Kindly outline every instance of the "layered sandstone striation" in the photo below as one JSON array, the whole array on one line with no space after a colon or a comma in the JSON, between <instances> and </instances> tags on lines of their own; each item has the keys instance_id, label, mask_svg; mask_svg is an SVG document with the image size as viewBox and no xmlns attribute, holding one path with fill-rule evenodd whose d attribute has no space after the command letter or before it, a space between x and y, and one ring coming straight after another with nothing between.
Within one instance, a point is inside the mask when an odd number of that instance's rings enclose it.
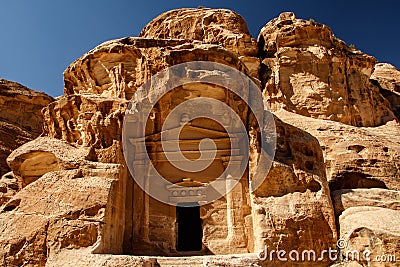
<instances>
[{"instance_id":1,"label":"layered sandstone striation","mask_svg":"<svg viewBox=\"0 0 400 267\"><path fill-rule=\"evenodd\" d=\"M197 40L204 43L221 45L227 49L236 53L242 56L257 56L257 43L248 31L245 20L238 14L230 10L224 9L194 8L188 8L169 11L162 14L146 25L140 34L139 37L149 38Z\"/></svg>"},{"instance_id":2,"label":"layered sandstone striation","mask_svg":"<svg viewBox=\"0 0 400 267\"><path fill-rule=\"evenodd\" d=\"M151 38L196 40L206 44L217 44L238 55L240 60L244 63L249 70L249 75L257 80L260 66L260 61L257 55L258 51L257 42L250 34L245 21L240 15L230 10L225 9L193 8L173 10L162 14L148 23L138 36L146 38Z\"/></svg>"},{"instance_id":3,"label":"layered sandstone striation","mask_svg":"<svg viewBox=\"0 0 400 267\"><path fill-rule=\"evenodd\" d=\"M86 266L90 265L171 266L256 266L283 265L276 257L266 261L257 260L256 254L263 250L314 250L318 256L330 247L334 248L338 237L344 238L349 244L348 249L372 250L374 255L381 253L396 255L400 240L396 226L399 222L400 161L400 128L397 120L399 75L395 67L385 64L377 64L374 58L350 47L335 37L327 26L315 22L297 19L293 13L284 13L264 26L256 42L251 36L242 17L230 10L198 8L168 11L151 21L142 31L139 37L128 37L103 43L73 62L64 72L64 95L56 100L28 91L5 95L3 107L14 107L3 121L14 127L9 120L19 117L18 147L6 160L12 172L2 177L0 188L0 234L0 264L7 266ZM158 72L177 64L191 61L209 61L224 64L242 72L258 84L267 101L264 105L274 111L276 134L276 150L271 169L260 187L252 193L250 181L254 176L261 150L261 141L255 120L244 101L222 87L201 82L184 85L166 94L156 103L146 126L146 148L156 169L176 186L184 184L201 185L218 176L231 155L221 154L219 149L228 147L221 126L206 120L177 119L174 124L188 123L180 138L180 149L197 155L193 149L204 137L216 140L218 156L208 172L191 174L172 168L159 150L162 126L171 110L188 100L203 97L214 98L230 106L248 128L250 143L250 160L248 169L233 190L213 203L199 207L199 217L186 219L201 221L200 251L185 252L178 250L180 220L177 209L149 197L132 178L127 168L127 162L137 161L137 154L123 157L122 128L124 123L130 123L136 132L135 120L124 120L131 99L148 101L170 81L174 81L176 73L167 73L159 87L137 92L140 86ZM328 266L333 263L327 258L319 262L287 262L285 266ZM132 174L151 181L152 175L143 167ZM40 110L43 106L44 136L24 144L42 132ZM216 77L215 70L203 70L202 77ZM183 75L188 81L196 70L185 69ZM15 112L22 105L32 118ZM219 254L251 253L243 256L219 255ZM178 258L155 257L160 255L182 257ZM368 266L363 260L352 263ZM1 135L0 142L8 142ZM133 132L128 141L135 138Z\"/></svg>"}]
</instances>

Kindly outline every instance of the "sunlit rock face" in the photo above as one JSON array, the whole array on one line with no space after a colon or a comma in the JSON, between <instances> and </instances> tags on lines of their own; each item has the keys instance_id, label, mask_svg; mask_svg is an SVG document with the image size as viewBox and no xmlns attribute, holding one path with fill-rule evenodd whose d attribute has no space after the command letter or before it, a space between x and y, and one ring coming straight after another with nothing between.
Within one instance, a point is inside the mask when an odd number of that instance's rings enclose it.
<instances>
[{"instance_id":1,"label":"sunlit rock face","mask_svg":"<svg viewBox=\"0 0 400 267\"><path fill-rule=\"evenodd\" d=\"M334 35L329 27L315 22L297 19L293 13L283 13L277 18L267 23L262 29L258 37L259 51L262 62L260 76L265 94L269 101L272 110L284 109L304 116L320 119L336 121L355 126L379 126L393 119L394 115L387 100L380 94L379 89L369 80L374 68L376 61L372 56L367 55L356 49L348 46Z\"/></svg>"},{"instance_id":2,"label":"sunlit rock face","mask_svg":"<svg viewBox=\"0 0 400 267\"><path fill-rule=\"evenodd\" d=\"M0 156L0 177L10 171L6 163L7 156L15 149L27 142L39 136L43 130L43 117L40 111L51 102L53 101L53 98L44 93L35 91L15 82L9 81L4 79L0 79Z\"/></svg>"},{"instance_id":3,"label":"sunlit rock face","mask_svg":"<svg viewBox=\"0 0 400 267\"><path fill-rule=\"evenodd\" d=\"M395 115L400 119L400 71L396 69L393 65L386 63L379 63L375 65L374 73L371 76L371 81L379 87L381 93L390 103L391 108Z\"/></svg>"},{"instance_id":4,"label":"sunlit rock face","mask_svg":"<svg viewBox=\"0 0 400 267\"><path fill-rule=\"evenodd\" d=\"M218 44L235 53L242 56L256 56L258 47L256 41L250 34L245 21L240 15L230 10L224 9L217 9L201 8L195 9L191 8L174 10L164 13L159 16L146 25L139 36L145 38L177 39L196 40L210 44Z\"/></svg>"},{"instance_id":5,"label":"sunlit rock face","mask_svg":"<svg viewBox=\"0 0 400 267\"><path fill-rule=\"evenodd\" d=\"M266 248L270 251L313 250L319 256L325 249L334 248L338 237L347 238L357 248L365 245L375 253L394 253L399 241L394 225L398 224L400 128L395 118L397 99L385 92L397 93L397 70L387 65L377 65L374 58L349 47L336 37L327 26L315 22L297 19L293 13L283 13L263 27L257 41L249 34L244 18L232 11L223 9L198 8L173 10L160 15L145 26L139 37L128 37L103 43L73 62L64 72L64 95L43 104L44 135L24 144L9 155L7 162L11 170L0 181L0 263L4 265L71 266L125 265L136 266L282 266L277 257L266 260L257 259L257 254ZM198 192L225 170L229 157L238 156L227 151L232 145L222 125L207 119L175 118L168 131L185 124L179 138L179 149L192 159L199 158L199 142L207 137L216 143L216 156L207 170L193 174L176 168L167 161L165 155L176 150L163 151L159 141L162 127L171 111L186 101L206 96L219 101L233 109L246 128L249 140L249 164L233 189L215 202L188 210L165 204L147 195L133 179L126 164L138 160L139 151L124 158L122 139L124 122L135 128L135 120L125 120L131 98L149 100L157 90L134 96L142 84L161 71L178 64L193 61L209 61L223 64L239 71L251 78L265 97L264 109L272 108L276 135L276 149L271 168L260 187L252 192L251 182L256 172L262 147L258 126L245 101L221 86L198 82L177 87L160 98L152 110L145 129L146 152L157 170L179 192L187 191L188 195L173 195L180 201L197 201L201 195L189 195L194 191ZM333 262L326 258L319 262L286 262L287 266L330 266ZM152 182L151 176L144 168L132 174ZM371 238L382 242L376 249L368 242ZM164 76L165 83L174 80L174 72ZM213 77L214 72L210 70L202 72L203 77ZM220 109L216 108L214 114L224 117ZM240 142L235 142L232 148L239 150ZM156 256L177 256L172 258L156 258ZM232 118L224 118L227 126ZM194 70L185 69L187 75ZM133 132L128 141L136 137Z\"/></svg>"}]
</instances>

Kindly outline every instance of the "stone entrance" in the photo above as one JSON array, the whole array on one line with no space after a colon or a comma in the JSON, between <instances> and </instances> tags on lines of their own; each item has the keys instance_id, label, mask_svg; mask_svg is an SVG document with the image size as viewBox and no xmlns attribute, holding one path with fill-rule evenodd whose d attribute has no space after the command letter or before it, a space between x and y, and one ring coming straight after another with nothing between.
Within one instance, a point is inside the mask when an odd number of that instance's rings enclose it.
<instances>
[{"instance_id":1,"label":"stone entrance","mask_svg":"<svg viewBox=\"0 0 400 267\"><path fill-rule=\"evenodd\" d=\"M246 253L252 250L252 227L248 169L239 177L223 172L229 167L229 163L239 168L247 148L243 139L248 137L235 132L238 123L217 106L203 107L211 110L220 118L216 121L206 118L192 118L184 112L181 116L175 116L166 130L161 128L171 111L181 103L197 97L210 97L225 103L233 109L245 125L247 125L248 107L240 98L224 88L208 84L196 83L179 87L166 94L159 100L146 124L146 134L143 138L134 131L140 132L137 121L126 118L125 122L132 125L128 143L134 151L127 160L133 163L136 180L127 191L127 201L125 209L128 211L125 226L124 243L126 253L137 255L158 255L171 256L191 254L197 255ZM176 156L177 150L173 145L178 144L183 156L190 160L198 160L202 155L199 149L201 141L208 138L216 145L212 150L216 153L211 159L206 152L201 160L210 160L208 167L198 172L189 172L178 168L174 165L182 160ZM155 171L171 184L161 186L166 190L169 203L176 205L169 205L150 196L144 190L151 190L158 185ZM223 189L230 188L229 193L220 197L216 201L208 203L206 197L215 193L207 186L216 181ZM238 134L231 137L225 129ZM150 157L151 162L143 160L146 154ZM144 150L138 143L145 142ZM149 168L151 163L154 167L153 171ZM166 139L162 141L162 134Z\"/></svg>"},{"instance_id":2,"label":"stone entrance","mask_svg":"<svg viewBox=\"0 0 400 267\"><path fill-rule=\"evenodd\" d=\"M181 203L176 207L177 229L177 251L187 252L188 251L202 251L202 238L203 234L202 225L202 221L200 217L200 206L196 203Z\"/></svg>"}]
</instances>

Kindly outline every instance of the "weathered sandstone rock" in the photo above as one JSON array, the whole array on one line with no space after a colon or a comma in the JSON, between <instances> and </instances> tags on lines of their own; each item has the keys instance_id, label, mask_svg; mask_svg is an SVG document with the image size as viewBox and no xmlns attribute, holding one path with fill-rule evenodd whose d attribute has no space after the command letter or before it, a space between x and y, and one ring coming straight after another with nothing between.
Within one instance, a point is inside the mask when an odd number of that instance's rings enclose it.
<instances>
[{"instance_id":1,"label":"weathered sandstone rock","mask_svg":"<svg viewBox=\"0 0 400 267\"><path fill-rule=\"evenodd\" d=\"M65 95L78 94L94 94L106 97L113 97L130 99L140 85L154 74L170 66L191 61L212 61L226 64L244 71L245 67L235 54L215 44L203 44L199 42L193 42L189 40L169 39L156 39L136 38L130 37L117 40L109 41L102 44L84 55L69 66L64 73L65 89Z\"/></svg>"},{"instance_id":2,"label":"weathered sandstone rock","mask_svg":"<svg viewBox=\"0 0 400 267\"><path fill-rule=\"evenodd\" d=\"M10 170L6 162L6 159L11 152L23 144L34 139L38 135L35 135L17 125L7 122L0 120L0 133L1 137L0 142L0 175L3 175L9 172Z\"/></svg>"},{"instance_id":3,"label":"weathered sandstone rock","mask_svg":"<svg viewBox=\"0 0 400 267\"><path fill-rule=\"evenodd\" d=\"M255 245L255 253L264 250L266 246L270 250L301 251L312 248L318 255L324 250L334 246L337 236L334 215L330 196L330 192L326 178L322 150L318 142L314 137L302 130L277 120L276 124L277 130L277 147L275 161L271 170L260 188L254 192L253 201L253 221ZM276 256L272 262L280 264Z\"/></svg>"},{"instance_id":4,"label":"weathered sandstone rock","mask_svg":"<svg viewBox=\"0 0 400 267\"><path fill-rule=\"evenodd\" d=\"M12 152L7 159L7 162L15 176L17 176L20 180L22 187L24 187L36 180L45 174L49 172L61 170L75 169L85 163L85 159L89 157L89 149L78 149L65 142L58 139L54 139L47 137L40 137L32 141L27 143Z\"/></svg>"},{"instance_id":5,"label":"weathered sandstone rock","mask_svg":"<svg viewBox=\"0 0 400 267\"><path fill-rule=\"evenodd\" d=\"M393 65L386 63L377 63L375 67L373 74L371 75L371 79L373 83L380 87L380 91L383 96L390 102L393 113L394 112L398 119L400 119L400 71L396 69Z\"/></svg>"},{"instance_id":6,"label":"weathered sandstone rock","mask_svg":"<svg viewBox=\"0 0 400 267\"><path fill-rule=\"evenodd\" d=\"M71 249L67 249L63 248L57 253L51 254L46 263L46 266L51 267L74 267L97 266L105 266L110 267L119 266L142 267L152 267L157 266L156 264L157 260L147 257L143 257L124 255L116 255L96 254L92 254L90 248Z\"/></svg>"},{"instance_id":7,"label":"weathered sandstone rock","mask_svg":"<svg viewBox=\"0 0 400 267\"><path fill-rule=\"evenodd\" d=\"M400 92L400 71L394 66L390 64L386 63L379 63L375 65L375 66L373 74L371 75L371 79L377 81L382 88L394 92Z\"/></svg>"},{"instance_id":8,"label":"weathered sandstone rock","mask_svg":"<svg viewBox=\"0 0 400 267\"><path fill-rule=\"evenodd\" d=\"M10 171L5 160L12 151L28 141L32 140L42 133L43 125L43 119L41 111L46 105L53 101L53 98L43 93L32 90L20 84L2 79L0 79L0 164L0 177Z\"/></svg>"},{"instance_id":9,"label":"weathered sandstone rock","mask_svg":"<svg viewBox=\"0 0 400 267\"><path fill-rule=\"evenodd\" d=\"M44 109L45 128L44 132L47 136L60 139L70 143L84 147L93 147L97 149L104 149L112 147L115 140L120 140L121 136L123 117L127 103L127 100L116 98L108 98L95 95L75 95L73 96L65 96L54 102Z\"/></svg>"},{"instance_id":10,"label":"weathered sandstone rock","mask_svg":"<svg viewBox=\"0 0 400 267\"><path fill-rule=\"evenodd\" d=\"M400 174L399 170L400 148L400 128L397 122L393 121L379 127L371 128L370 127L362 128L346 125L341 123L310 118L295 114L283 110L275 113L283 121L306 131L317 138L320 143L324 153L324 158L326 165L327 177L332 191L343 189L366 188L384 188L394 190L400 190Z\"/></svg>"},{"instance_id":11,"label":"weathered sandstone rock","mask_svg":"<svg viewBox=\"0 0 400 267\"><path fill-rule=\"evenodd\" d=\"M255 79L259 79L260 60L257 56L258 48L256 40L249 33L245 20L238 14L230 10L224 9L192 8L173 10L162 14L146 25L139 36L147 38L166 38L192 40L196 40L208 44L217 44L222 46L226 49L240 55L239 59L245 64L249 71L249 75Z\"/></svg>"},{"instance_id":12,"label":"weathered sandstone rock","mask_svg":"<svg viewBox=\"0 0 400 267\"><path fill-rule=\"evenodd\" d=\"M9 172L2 176L0 180L0 206L9 201L15 194L20 188L20 184L17 177L12 173L14 172Z\"/></svg>"},{"instance_id":13,"label":"weathered sandstone rock","mask_svg":"<svg viewBox=\"0 0 400 267\"><path fill-rule=\"evenodd\" d=\"M90 247L99 251L105 250L116 253L122 253L122 247L114 246L117 242L121 243L121 234L112 232L123 230L124 215L119 211L124 198L121 190L126 174L122 166L117 164L108 164L88 161L88 149L78 149L60 140L43 137L27 143L14 152L9 158L9 162L14 174L24 183L24 187L13 196L0 209L0 248L0 262L4 265L27 265L44 266L49 255L63 249Z\"/></svg>"},{"instance_id":14,"label":"weathered sandstone rock","mask_svg":"<svg viewBox=\"0 0 400 267\"><path fill-rule=\"evenodd\" d=\"M373 188L371 189L345 189L334 191L331 193L336 215L339 215L345 210L352 207L369 206L378 207L396 210L400 210L400 191L389 190L383 189Z\"/></svg>"},{"instance_id":15,"label":"weathered sandstone rock","mask_svg":"<svg viewBox=\"0 0 400 267\"><path fill-rule=\"evenodd\" d=\"M13 123L25 129L33 134L41 134L43 126L42 121L41 109L53 101L53 98L44 93L35 91L17 83L1 79L0 80L0 93L1 91L0 100L0 118L4 121Z\"/></svg>"},{"instance_id":16,"label":"weathered sandstone rock","mask_svg":"<svg viewBox=\"0 0 400 267\"><path fill-rule=\"evenodd\" d=\"M105 220L105 212L106 206L109 201L109 192L113 184L118 178L118 166L105 165L92 169L73 170L50 172L43 176L37 181L26 187L19 192L7 203L3 207L0 213L1 229L0 243L2 247L0 261L3 265L29 265L44 266L49 254L63 248L76 248L92 246L96 243L102 231L102 225Z\"/></svg>"},{"instance_id":17,"label":"weathered sandstone rock","mask_svg":"<svg viewBox=\"0 0 400 267\"><path fill-rule=\"evenodd\" d=\"M330 28L316 22L297 19L293 13L283 13L277 18L272 20L263 27L258 38L262 63L260 77L266 96L273 111L283 108L291 112L314 118L336 121L356 126L377 126L395 118L388 102L380 93L378 88L369 81L376 62L374 58L359 51L348 47L345 43L334 36Z\"/></svg>"},{"instance_id":18,"label":"weathered sandstone rock","mask_svg":"<svg viewBox=\"0 0 400 267\"><path fill-rule=\"evenodd\" d=\"M247 28L246 22L241 16L234 12L226 9L192 8L186 8L169 11L162 14L148 23L142 31L139 36L146 38L159 38L166 39L170 38L175 39L198 40L204 43L213 44L219 44L228 49L242 56L257 56L257 43L251 36Z\"/></svg>"},{"instance_id":19,"label":"weathered sandstone rock","mask_svg":"<svg viewBox=\"0 0 400 267\"><path fill-rule=\"evenodd\" d=\"M347 247L343 250L344 256L349 251L358 251L360 254L360 259L353 260L365 266L396 266L400 255L398 248L400 245L400 232L398 226L400 222L400 210L387 209L378 207L353 207L344 211L339 218L340 228L340 237L346 241ZM370 261L364 259L363 255L367 249L370 253L369 257ZM385 260L381 257L385 255ZM383 262L378 262L380 258ZM347 254L351 256L353 254Z\"/></svg>"},{"instance_id":20,"label":"weathered sandstone rock","mask_svg":"<svg viewBox=\"0 0 400 267\"><path fill-rule=\"evenodd\" d=\"M86 248L79 249L63 249L58 253L51 256L45 266L63 267L72 266L80 267L89 266L107 266L112 267L116 266L151 267L157 266L170 267L201 267L205 266L214 267L218 267L222 266L227 267L233 267L252 266L256 267L265 265L257 259L256 255L251 254L233 255L213 255L203 256L181 257L156 257L142 256L120 255L90 254L90 250Z\"/></svg>"}]
</instances>

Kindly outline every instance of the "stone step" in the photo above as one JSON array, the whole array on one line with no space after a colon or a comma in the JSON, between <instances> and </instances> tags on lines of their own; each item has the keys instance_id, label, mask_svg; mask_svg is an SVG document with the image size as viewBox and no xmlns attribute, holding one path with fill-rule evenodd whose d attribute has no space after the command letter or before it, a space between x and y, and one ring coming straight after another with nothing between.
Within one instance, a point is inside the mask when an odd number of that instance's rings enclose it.
<instances>
[{"instance_id":1,"label":"stone step","mask_svg":"<svg viewBox=\"0 0 400 267\"><path fill-rule=\"evenodd\" d=\"M201 257L157 257L155 267L157 266L164 267L201 267L205 266L203 263L205 258Z\"/></svg>"},{"instance_id":2,"label":"stone step","mask_svg":"<svg viewBox=\"0 0 400 267\"><path fill-rule=\"evenodd\" d=\"M196 256L174 257L150 257L154 263L154 267L203 267L218 267L223 266L230 267L255 266L260 266L255 254L239 254L235 255L218 255Z\"/></svg>"}]
</instances>

